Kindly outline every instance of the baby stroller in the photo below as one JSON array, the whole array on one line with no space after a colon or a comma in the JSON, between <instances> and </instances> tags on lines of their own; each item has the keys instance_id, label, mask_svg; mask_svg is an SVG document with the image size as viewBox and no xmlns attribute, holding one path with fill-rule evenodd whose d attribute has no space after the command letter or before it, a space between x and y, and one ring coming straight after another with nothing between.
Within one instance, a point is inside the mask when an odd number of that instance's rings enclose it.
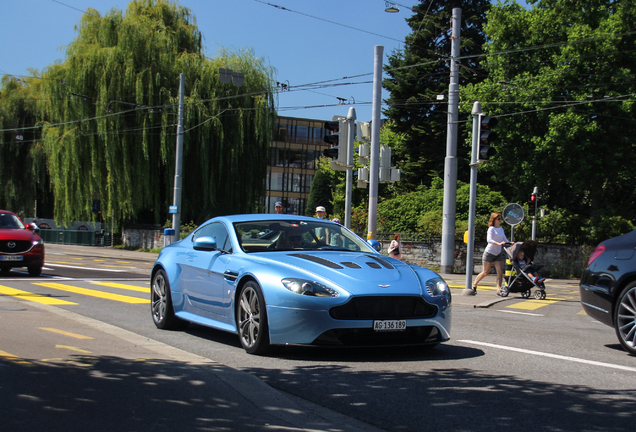
<instances>
[{"instance_id":1,"label":"baby stroller","mask_svg":"<svg viewBox=\"0 0 636 432\"><path fill-rule=\"evenodd\" d=\"M543 282L536 283L533 279L520 268L516 258L520 250L522 250L528 262L532 261L536 253L537 245L536 241L528 241L526 242L515 242L508 247L504 247L507 258L505 267L505 274L504 283L499 292L499 296L506 297L510 293L521 293L522 298L529 298L532 294L532 289L537 288L534 292L534 299L546 299L545 286ZM541 267L533 264L534 269L537 270Z\"/></svg>"}]
</instances>

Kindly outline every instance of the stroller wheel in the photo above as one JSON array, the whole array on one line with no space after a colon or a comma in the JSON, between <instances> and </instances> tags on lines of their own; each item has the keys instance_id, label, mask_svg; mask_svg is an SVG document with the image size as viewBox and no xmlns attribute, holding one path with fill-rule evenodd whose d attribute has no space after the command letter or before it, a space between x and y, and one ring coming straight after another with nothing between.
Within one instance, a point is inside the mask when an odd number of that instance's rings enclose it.
<instances>
[{"instance_id":1,"label":"stroller wheel","mask_svg":"<svg viewBox=\"0 0 636 432\"><path fill-rule=\"evenodd\" d=\"M505 285L501 287L498 293L500 297L507 297L509 294L509 288Z\"/></svg>"},{"instance_id":2,"label":"stroller wheel","mask_svg":"<svg viewBox=\"0 0 636 432\"><path fill-rule=\"evenodd\" d=\"M531 295L531 291L529 290L522 292L521 293L522 298L529 298Z\"/></svg>"},{"instance_id":3,"label":"stroller wheel","mask_svg":"<svg viewBox=\"0 0 636 432\"><path fill-rule=\"evenodd\" d=\"M545 291L541 290L536 290L534 293L534 298L538 300L545 299L546 295Z\"/></svg>"}]
</instances>

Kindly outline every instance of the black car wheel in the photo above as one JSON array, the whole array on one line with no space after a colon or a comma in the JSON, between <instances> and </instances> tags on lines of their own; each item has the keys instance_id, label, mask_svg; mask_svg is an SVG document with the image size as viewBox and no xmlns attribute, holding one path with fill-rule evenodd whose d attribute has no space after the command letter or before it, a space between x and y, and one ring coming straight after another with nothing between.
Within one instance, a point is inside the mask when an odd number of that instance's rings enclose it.
<instances>
[{"instance_id":1,"label":"black car wheel","mask_svg":"<svg viewBox=\"0 0 636 432\"><path fill-rule=\"evenodd\" d=\"M41 275L42 270L42 266L29 266L28 268L28 272L30 276L35 277L37 277Z\"/></svg>"},{"instance_id":2,"label":"black car wheel","mask_svg":"<svg viewBox=\"0 0 636 432\"><path fill-rule=\"evenodd\" d=\"M632 355L636 355L636 282L633 282L624 289L620 295L615 310L614 322L617 336L621 344L626 351Z\"/></svg>"},{"instance_id":3,"label":"black car wheel","mask_svg":"<svg viewBox=\"0 0 636 432\"><path fill-rule=\"evenodd\" d=\"M241 343L246 352L252 354L264 354L270 349L267 317L264 299L260 286L256 282L248 281L243 287L240 294L240 300L238 305L237 324Z\"/></svg>"},{"instance_id":4,"label":"black car wheel","mask_svg":"<svg viewBox=\"0 0 636 432\"><path fill-rule=\"evenodd\" d=\"M158 329L173 330L185 328L189 323L180 319L175 316L173 306L168 278L164 270L158 270L153 277L151 289L151 308L153 321Z\"/></svg>"}]
</instances>

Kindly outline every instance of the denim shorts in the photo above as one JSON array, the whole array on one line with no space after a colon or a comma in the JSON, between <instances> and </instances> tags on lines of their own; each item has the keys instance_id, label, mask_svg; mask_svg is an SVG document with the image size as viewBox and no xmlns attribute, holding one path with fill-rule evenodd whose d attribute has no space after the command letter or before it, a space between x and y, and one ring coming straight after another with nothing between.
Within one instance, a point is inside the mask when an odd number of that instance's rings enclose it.
<instances>
[{"instance_id":1,"label":"denim shorts","mask_svg":"<svg viewBox=\"0 0 636 432\"><path fill-rule=\"evenodd\" d=\"M488 262L493 263L491 262L501 261L501 262L505 261L504 257L504 253L503 250L497 255L496 255L489 253L485 250L482 259L483 262Z\"/></svg>"}]
</instances>

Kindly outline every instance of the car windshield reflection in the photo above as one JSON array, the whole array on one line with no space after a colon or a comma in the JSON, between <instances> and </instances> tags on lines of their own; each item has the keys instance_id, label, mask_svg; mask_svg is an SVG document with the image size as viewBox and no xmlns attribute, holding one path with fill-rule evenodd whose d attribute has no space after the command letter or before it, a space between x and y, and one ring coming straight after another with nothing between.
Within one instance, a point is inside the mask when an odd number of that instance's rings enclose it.
<instances>
[{"instance_id":1,"label":"car windshield reflection","mask_svg":"<svg viewBox=\"0 0 636 432\"><path fill-rule=\"evenodd\" d=\"M262 221L241 222L233 224L243 251L248 253L255 252L328 250L373 253L372 249L359 237L339 224L317 220L315 222L287 220L266 220Z\"/></svg>"}]
</instances>

